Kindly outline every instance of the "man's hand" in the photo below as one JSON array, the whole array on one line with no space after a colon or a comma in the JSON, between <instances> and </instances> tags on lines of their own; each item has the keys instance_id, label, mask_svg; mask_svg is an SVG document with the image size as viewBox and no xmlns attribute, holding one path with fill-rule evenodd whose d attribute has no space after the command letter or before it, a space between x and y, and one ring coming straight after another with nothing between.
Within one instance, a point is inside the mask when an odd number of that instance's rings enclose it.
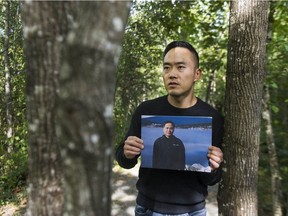
<instances>
[{"instance_id":1,"label":"man's hand","mask_svg":"<svg viewBox=\"0 0 288 216\"><path fill-rule=\"evenodd\" d=\"M144 147L143 142L143 140L135 136L130 136L125 140L124 145L124 153L125 157L129 159L133 159L136 156L140 154Z\"/></svg>"},{"instance_id":2,"label":"man's hand","mask_svg":"<svg viewBox=\"0 0 288 216\"><path fill-rule=\"evenodd\" d=\"M223 162L223 153L221 149L217 147L213 146L209 146L208 157L210 162L210 166L212 170L212 171L217 169L219 168L221 163Z\"/></svg>"}]
</instances>

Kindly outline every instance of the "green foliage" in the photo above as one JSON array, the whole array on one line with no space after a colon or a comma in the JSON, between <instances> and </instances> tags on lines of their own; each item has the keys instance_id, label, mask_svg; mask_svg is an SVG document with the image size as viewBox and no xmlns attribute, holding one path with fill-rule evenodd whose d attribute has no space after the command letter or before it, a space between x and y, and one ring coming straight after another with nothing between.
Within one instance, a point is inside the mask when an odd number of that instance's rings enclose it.
<instances>
[{"instance_id":1,"label":"green foliage","mask_svg":"<svg viewBox=\"0 0 288 216\"><path fill-rule=\"evenodd\" d=\"M272 197L271 195L272 193L270 177L271 175L270 171L269 164L267 164L267 161L269 161L269 157L267 145L263 142L260 147L261 153L260 151L261 158L259 162L259 176L258 191L259 203L258 214L260 215L271 216L273 215L272 208L273 210L272 201Z\"/></svg>"},{"instance_id":2,"label":"green foliage","mask_svg":"<svg viewBox=\"0 0 288 216\"><path fill-rule=\"evenodd\" d=\"M1 201L0 205L3 205L6 201L15 200L17 188L21 187L25 185L28 173L27 158L27 136L26 113L25 79L24 66L23 41L21 17L20 16L20 6L18 1L9 1L10 5L5 1L0 2L0 16L1 20L0 25L0 36L1 38L0 49L1 54L0 57L0 124L1 128L0 133L0 199ZM10 64L11 91L12 99L9 103L11 103L12 111L13 127L12 125L13 135L8 140L7 135L7 118L6 114L7 104L7 97L5 93L5 86L6 82L4 70L4 54L7 50ZM5 26L9 22L9 42L8 51L5 47L3 42L6 35ZM7 143L11 144L13 147L13 152L7 152ZM9 18L6 12L8 7L9 6L10 11Z\"/></svg>"},{"instance_id":3,"label":"green foliage","mask_svg":"<svg viewBox=\"0 0 288 216\"><path fill-rule=\"evenodd\" d=\"M287 150L288 148L288 136L287 132L288 118L288 106L286 102L288 98L288 93L286 89L288 88L288 71L287 62L288 56L287 47L288 41L287 34L288 32L286 27L288 22L287 12L288 6L287 2L274 2L275 6L274 19L272 25L272 37L268 44L267 51L267 58L266 77L265 84L269 87L270 95L270 105L273 123L272 123L276 148L282 181L282 189L286 197L288 193L288 156ZM268 153L265 141L265 130L263 130L261 138L263 144L259 147L261 148L259 178L259 211L265 210L265 215L271 215L272 206L271 205L271 186L270 167Z\"/></svg>"},{"instance_id":4,"label":"green foliage","mask_svg":"<svg viewBox=\"0 0 288 216\"><path fill-rule=\"evenodd\" d=\"M1 154L0 159L0 198L1 202L6 202L6 201L15 199L16 196L15 191L17 188L22 187L26 185L26 180L28 175L27 156L26 145L21 144L22 147L12 154ZM1 206L4 203L0 203Z\"/></svg>"},{"instance_id":5,"label":"green foliage","mask_svg":"<svg viewBox=\"0 0 288 216\"><path fill-rule=\"evenodd\" d=\"M187 40L198 50L200 58L200 66L202 70L202 80L196 84L196 95L205 100L209 81L211 74L215 71L214 83L209 102L222 112L225 88L225 79L227 56L228 16L229 6L227 1L134 1L126 31L123 49L119 64L117 78L117 87L115 95L115 107L114 111L116 124L116 144L120 142L129 126L131 115L138 104L143 101L165 94L161 76L162 53L165 46L172 40ZM288 195L288 156L288 135L286 130L288 122L288 77L287 68L288 51L287 25L288 21L287 10L288 2L276 2L272 35L272 39L267 48L267 68L266 85L270 87L272 116L278 157L284 193ZM272 204L269 156L265 142L265 131L263 130L261 136L261 146L259 166L259 215L271 215Z\"/></svg>"},{"instance_id":6,"label":"green foliage","mask_svg":"<svg viewBox=\"0 0 288 216\"><path fill-rule=\"evenodd\" d=\"M116 123L116 144L120 142L128 128L131 116L137 105L143 101L165 94L166 92L163 86L161 74L162 54L164 47L173 40L188 40L198 50L200 57L200 66L203 72L202 80L196 84L196 95L205 100L210 76L214 72L214 84L210 97L210 102L218 109L222 111L224 99L228 26L228 1L134 1L129 20L126 29L123 48L118 67L114 114ZM4 45L2 41L5 34L6 5L4 0L0 4L0 53L0 149L0 205L12 198L16 188L25 184L27 176L27 136L25 90L25 81L22 27L21 23L19 1L10 1L10 18L9 56L11 64L11 74L13 113L13 137L7 140L7 130L4 61ZM288 195L288 135L286 130L288 122L288 69L287 65L288 51L287 25L288 21L287 11L288 3L280 0L276 5L275 10L272 37L267 49L267 74L265 83L270 87L273 127L284 193ZM262 131L259 167L259 215L271 215L271 187L268 149L265 144L265 131ZM13 143L14 151L8 154L5 146L8 141Z\"/></svg>"},{"instance_id":7,"label":"green foliage","mask_svg":"<svg viewBox=\"0 0 288 216\"><path fill-rule=\"evenodd\" d=\"M176 1L173 3L170 1L135 1L132 8L130 17L126 28L123 47L118 68L114 110L116 125L116 143L120 142L128 128L131 115L138 104L145 100L166 94L162 81L162 54L165 47L168 43L174 40L186 40L192 43L199 52L203 77L196 87L196 92L199 97L205 100L209 78L209 73L215 72L215 79L217 84L214 88L211 97L213 103L221 110L224 98L223 94L225 85L224 80L226 56L227 28L228 25L226 17L228 9L228 5L224 2L213 2L201 1L200 3L193 1Z\"/></svg>"}]
</instances>

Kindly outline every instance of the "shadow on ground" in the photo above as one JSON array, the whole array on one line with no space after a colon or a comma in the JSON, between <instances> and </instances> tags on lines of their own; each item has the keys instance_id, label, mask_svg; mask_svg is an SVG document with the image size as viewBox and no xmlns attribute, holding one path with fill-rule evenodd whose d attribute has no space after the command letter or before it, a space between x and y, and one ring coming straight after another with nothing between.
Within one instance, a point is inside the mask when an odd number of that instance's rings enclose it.
<instances>
[{"instance_id":1,"label":"shadow on ground","mask_svg":"<svg viewBox=\"0 0 288 216\"><path fill-rule=\"evenodd\" d=\"M130 170L125 170L120 168L116 166L116 167L113 168L113 177L112 182L113 180L112 195L112 216L133 216L134 214L135 203L137 192L135 187L138 177L137 178L138 173L138 169L137 167Z\"/></svg>"}]
</instances>

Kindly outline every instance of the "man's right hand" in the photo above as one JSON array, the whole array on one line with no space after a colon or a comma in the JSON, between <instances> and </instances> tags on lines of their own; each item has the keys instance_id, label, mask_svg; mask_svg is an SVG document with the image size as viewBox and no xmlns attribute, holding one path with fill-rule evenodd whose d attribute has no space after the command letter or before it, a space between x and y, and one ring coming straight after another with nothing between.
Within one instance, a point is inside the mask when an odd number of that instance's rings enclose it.
<instances>
[{"instance_id":1,"label":"man's right hand","mask_svg":"<svg viewBox=\"0 0 288 216\"><path fill-rule=\"evenodd\" d=\"M143 142L143 140L135 136L130 136L125 140L124 145L124 153L125 157L129 159L133 159L136 156L140 154L144 147Z\"/></svg>"}]
</instances>

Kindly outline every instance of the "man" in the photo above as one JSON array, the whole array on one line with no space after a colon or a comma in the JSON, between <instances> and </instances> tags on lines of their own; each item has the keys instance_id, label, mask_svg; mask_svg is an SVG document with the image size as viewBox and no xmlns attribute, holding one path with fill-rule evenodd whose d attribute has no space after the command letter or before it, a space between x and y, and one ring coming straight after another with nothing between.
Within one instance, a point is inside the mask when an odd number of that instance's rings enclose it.
<instances>
[{"instance_id":1,"label":"man","mask_svg":"<svg viewBox=\"0 0 288 216\"><path fill-rule=\"evenodd\" d=\"M116 158L120 166L127 168L131 168L135 166L145 144L141 138L141 115L193 116L212 116L212 146L209 147L207 156L209 160L212 172L210 173L158 169L140 168L138 181L136 185L138 192L135 211L136 216L142 215L151 216L171 215L202 216L206 215L205 202L205 198L207 195L207 185L212 185L220 181L221 177L221 169L220 165L223 160L223 154L220 148L223 136L223 119L219 113L209 105L194 95L194 83L200 79L201 75L201 71L199 67L199 56L193 46L186 42L182 41L174 41L167 45L164 51L163 60L163 79L168 95L144 102L137 107L132 117L130 128L123 143L116 149Z\"/></svg>"},{"instance_id":2,"label":"man","mask_svg":"<svg viewBox=\"0 0 288 216\"><path fill-rule=\"evenodd\" d=\"M185 168L185 149L184 145L180 139L173 135L175 129L175 125L174 122L170 121L166 121L163 125L163 131L164 135L156 139L153 146L153 168L163 169L167 169L184 170Z\"/></svg>"}]
</instances>

